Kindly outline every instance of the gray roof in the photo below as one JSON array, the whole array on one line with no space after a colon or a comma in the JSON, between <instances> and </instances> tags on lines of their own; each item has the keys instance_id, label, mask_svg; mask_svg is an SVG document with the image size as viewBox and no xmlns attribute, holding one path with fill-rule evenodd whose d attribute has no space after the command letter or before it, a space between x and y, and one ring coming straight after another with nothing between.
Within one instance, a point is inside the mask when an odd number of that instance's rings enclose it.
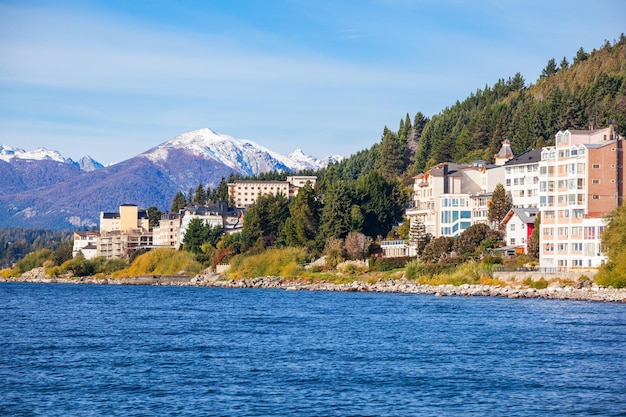
<instances>
[{"instance_id":1,"label":"gray roof","mask_svg":"<svg viewBox=\"0 0 626 417\"><path fill-rule=\"evenodd\" d=\"M537 163L541 160L541 149L532 149L521 154L513 158L505 163L505 166L518 165Z\"/></svg>"},{"instance_id":2,"label":"gray roof","mask_svg":"<svg viewBox=\"0 0 626 417\"><path fill-rule=\"evenodd\" d=\"M539 211L537 208L512 208L513 212L525 223L533 223L535 220L536 216Z\"/></svg>"}]
</instances>

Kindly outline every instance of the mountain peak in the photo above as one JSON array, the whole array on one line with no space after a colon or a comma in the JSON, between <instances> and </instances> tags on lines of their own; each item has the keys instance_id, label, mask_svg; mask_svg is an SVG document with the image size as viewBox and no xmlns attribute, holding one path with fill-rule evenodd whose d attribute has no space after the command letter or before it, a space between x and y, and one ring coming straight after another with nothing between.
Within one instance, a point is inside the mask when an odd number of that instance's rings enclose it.
<instances>
[{"instance_id":1,"label":"mountain peak","mask_svg":"<svg viewBox=\"0 0 626 417\"><path fill-rule=\"evenodd\" d=\"M209 128L204 128L182 134L140 155L156 163L166 161L173 150L181 150L199 157L216 160L244 175L256 175L274 170L279 171L297 171L305 169L319 169L326 166L330 157L322 160L306 155L299 149L287 156L272 151L250 140L236 138L232 136L218 133Z\"/></svg>"}]
</instances>

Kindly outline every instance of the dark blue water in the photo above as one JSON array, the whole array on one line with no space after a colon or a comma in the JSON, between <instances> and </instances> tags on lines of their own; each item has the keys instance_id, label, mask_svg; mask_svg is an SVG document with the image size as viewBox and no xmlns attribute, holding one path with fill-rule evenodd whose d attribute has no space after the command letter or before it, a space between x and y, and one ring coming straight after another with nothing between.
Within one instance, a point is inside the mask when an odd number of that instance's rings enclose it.
<instances>
[{"instance_id":1,"label":"dark blue water","mask_svg":"<svg viewBox=\"0 0 626 417\"><path fill-rule=\"evenodd\" d=\"M271 290L30 284L0 284L0 415L31 416L136 416L152 415L233 416L485 416L626 415L626 305L584 302L357 293L292 292Z\"/></svg>"}]
</instances>

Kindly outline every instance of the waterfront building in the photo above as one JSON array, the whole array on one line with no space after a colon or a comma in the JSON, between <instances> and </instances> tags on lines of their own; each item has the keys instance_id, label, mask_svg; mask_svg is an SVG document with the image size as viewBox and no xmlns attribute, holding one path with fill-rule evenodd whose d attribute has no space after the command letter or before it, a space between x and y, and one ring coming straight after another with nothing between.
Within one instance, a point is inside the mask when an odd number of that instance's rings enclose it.
<instances>
[{"instance_id":1,"label":"waterfront building","mask_svg":"<svg viewBox=\"0 0 626 417\"><path fill-rule=\"evenodd\" d=\"M297 195L299 189L309 182L313 188L317 180L317 176L288 176L286 181L241 180L228 183L229 198L237 208L248 208L257 201L258 196L263 195L276 195L281 194L290 199Z\"/></svg>"},{"instance_id":2,"label":"waterfront building","mask_svg":"<svg viewBox=\"0 0 626 417\"><path fill-rule=\"evenodd\" d=\"M601 236L606 224L604 216L622 204L624 196L624 185L623 138L616 134L614 128L611 126L605 129L575 130L560 131L556 134L555 145L542 148L539 170L540 185L539 194L539 208L541 212L540 245L540 266L544 268L554 268L564 270L575 268L596 268L606 261L606 256L602 253Z\"/></svg>"},{"instance_id":3,"label":"waterfront building","mask_svg":"<svg viewBox=\"0 0 626 417\"><path fill-rule=\"evenodd\" d=\"M501 230L505 231L505 239L507 247L514 250L517 253L528 253L528 243L533 232L534 228L534 223L539 212L538 208L519 208L515 207L510 210L502 221Z\"/></svg>"},{"instance_id":4,"label":"waterfront building","mask_svg":"<svg viewBox=\"0 0 626 417\"><path fill-rule=\"evenodd\" d=\"M406 210L406 216L413 222L420 222L424 224L426 231L434 237L447 236L456 237L471 225L479 223L487 223L488 204L491 198L491 193L497 184L504 182L504 166L490 165L481 160L470 164L459 164L448 162L436 165L429 170L414 177L414 183L411 207Z\"/></svg>"},{"instance_id":5,"label":"waterfront building","mask_svg":"<svg viewBox=\"0 0 626 417\"><path fill-rule=\"evenodd\" d=\"M542 150L540 149L533 149L514 157L505 163L505 180L504 187L511 197L513 207L526 208L536 208L539 204L539 166Z\"/></svg>"},{"instance_id":6,"label":"waterfront building","mask_svg":"<svg viewBox=\"0 0 626 417\"><path fill-rule=\"evenodd\" d=\"M166 213L162 213L159 221L159 225L153 228L153 247L174 248L178 248L180 244L180 235L181 221L182 217L180 213Z\"/></svg>"}]
</instances>

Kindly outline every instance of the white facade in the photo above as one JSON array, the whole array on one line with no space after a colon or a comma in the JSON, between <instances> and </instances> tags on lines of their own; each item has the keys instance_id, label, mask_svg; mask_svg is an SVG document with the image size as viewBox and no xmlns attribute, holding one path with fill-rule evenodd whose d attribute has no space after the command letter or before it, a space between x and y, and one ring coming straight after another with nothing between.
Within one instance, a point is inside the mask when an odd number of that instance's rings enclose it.
<instances>
[{"instance_id":1,"label":"white facade","mask_svg":"<svg viewBox=\"0 0 626 417\"><path fill-rule=\"evenodd\" d=\"M220 226L218 227L223 228L224 224L222 215L215 212L194 213L186 209L181 220L180 225L178 243L181 244L183 240L192 219L197 218L201 219L203 222L211 227Z\"/></svg>"},{"instance_id":2,"label":"white facade","mask_svg":"<svg viewBox=\"0 0 626 417\"><path fill-rule=\"evenodd\" d=\"M512 208L502 221L502 228L505 232L505 236L506 246L516 249L517 252L527 253L528 242L533 231L536 218L539 211L537 208Z\"/></svg>"},{"instance_id":3,"label":"white facade","mask_svg":"<svg viewBox=\"0 0 626 417\"><path fill-rule=\"evenodd\" d=\"M534 208L538 207L539 201L539 165L541 158L541 149L537 150L530 150L508 161L505 165L505 180L504 185L506 190L511 197L513 207L528 208Z\"/></svg>"},{"instance_id":4,"label":"white facade","mask_svg":"<svg viewBox=\"0 0 626 417\"><path fill-rule=\"evenodd\" d=\"M491 193L498 183L504 183L505 166L489 166L483 162L479 162L470 165L466 164L443 163L432 168L426 173L414 177L414 186L412 207L406 210L406 214L412 222L419 221L423 223L427 232L435 237L446 236L458 236L471 225L479 223L487 223L488 204L491 198Z\"/></svg>"},{"instance_id":5,"label":"white facade","mask_svg":"<svg viewBox=\"0 0 626 417\"><path fill-rule=\"evenodd\" d=\"M73 252L72 256L74 257L79 253L77 252L82 252L83 256L87 259L91 259L97 256L97 245L99 236L99 232L79 231L74 233Z\"/></svg>"},{"instance_id":6,"label":"white facade","mask_svg":"<svg viewBox=\"0 0 626 417\"><path fill-rule=\"evenodd\" d=\"M314 176L288 176L285 181L269 181L257 180L253 181L247 180L241 181L237 181L228 184L229 192L229 197L233 202L235 207L241 207L239 208L249 207L256 202L259 195L276 195L281 194L290 199L297 195L299 189L303 187L308 182L314 187L318 178Z\"/></svg>"},{"instance_id":7,"label":"white facade","mask_svg":"<svg viewBox=\"0 0 626 417\"><path fill-rule=\"evenodd\" d=\"M593 131L573 131L557 132L555 146L542 148L542 158L539 166L540 174L539 207L541 211L541 229L540 266L544 268L555 268L564 270L574 268L596 268L606 261L606 256L602 254L601 235L607 223L603 216L618 206L623 198L623 181L624 173L622 140L614 134L612 128Z\"/></svg>"}]
</instances>

